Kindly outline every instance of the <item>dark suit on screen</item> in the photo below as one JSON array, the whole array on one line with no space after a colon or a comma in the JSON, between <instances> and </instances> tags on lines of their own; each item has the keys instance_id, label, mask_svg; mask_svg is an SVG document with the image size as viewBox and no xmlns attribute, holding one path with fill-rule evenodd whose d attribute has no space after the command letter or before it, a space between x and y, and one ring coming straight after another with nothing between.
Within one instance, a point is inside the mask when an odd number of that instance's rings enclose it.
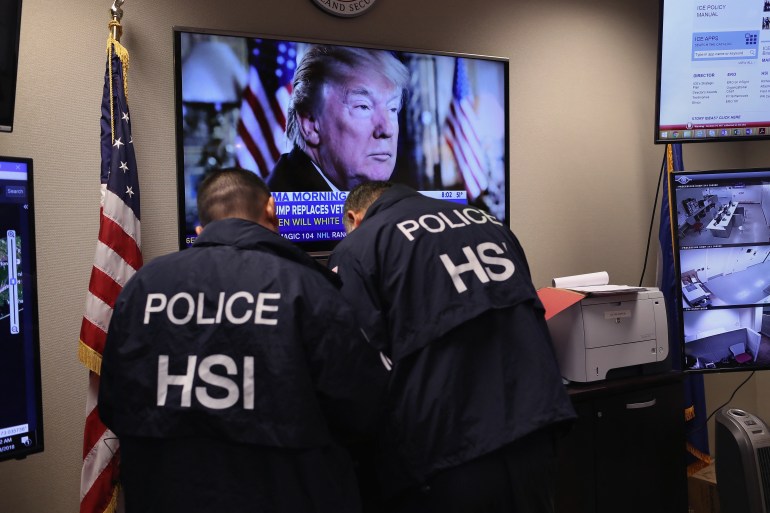
<instances>
[{"instance_id":1,"label":"dark suit on screen","mask_svg":"<svg viewBox=\"0 0 770 513\"><path fill-rule=\"evenodd\" d=\"M308 155L296 145L289 154L282 154L266 183L272 192L294 191L328 191L332 190L316 168Z\"/></svg>"}]
</instances>

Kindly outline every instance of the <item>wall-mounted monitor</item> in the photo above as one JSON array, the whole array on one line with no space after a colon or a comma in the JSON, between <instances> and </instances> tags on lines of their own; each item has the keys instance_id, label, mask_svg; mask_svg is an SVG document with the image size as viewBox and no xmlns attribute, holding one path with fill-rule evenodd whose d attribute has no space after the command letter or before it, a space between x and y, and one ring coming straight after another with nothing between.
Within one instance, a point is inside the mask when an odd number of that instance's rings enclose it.
<instances>
[{"instance_id":1,"label":"wall-mounted monitor","mask_svg":"<svg viewBox=\"0 0 770 513\"><path fill-rule=\"evenodd\" d=\"M770 140L770 3L765 0L725 0L718 2L691 2L679 0L661 0L660 15L657 104L655 131L655 143L755 140Z\"/></svg>"},{"instance_id":2,"label":"wall-mounted monitor","mask_svg":"<svg viewBox=\"0 0 770 513\"><path fill-rule=\"evenodd\" d=\"M678 310L680 329L679 345L685 370L701 372L735 370L770 369L770 168L673 173L671 178L672 210L676 229L675 238L678 284Z\"/></svg>"},{"instance_id":3,"label":"wall-mounted monitor","mask_svg":"<svg viewBox=\"0 0 770 513\"><path fill-rule=\"evenodd\" d=\"M19 51L22 0L1 0L0 5L0 132L11 132L13 128Z\"/></svg>"},{"instance_id":4,"label":"wall-mounted monitor","mask_svg":"<svg viewBox=\"0 0 770 513\"><path fill-rule=\"evenodd\" d=\"M18 459L43 450L43 430L38 325L32 163L31 159L0 156L0 348L0 396L0 460Z\"/></svg>"},{"instance_id":5,"label":"wall-mounted monitor","mask_svg":"<svg viewBox=\"0 0 770 513\"><path fill-rule=\"evenodd\" d=\"M327 254L343 236L342 207L350 187L361 181L380 178L408 184L424 194L481 207L507 223L508 219L509 133L508 112L508 60L500 58L344 44L285 37L260 36L187 28L174 28L179 231L181 249L193 243L197 223L196 190L203 177L217 169L238 166L254 171L267 181L276 199L281 234L312 254ZM323 90L314 91L310 85L318 73L329 78ZM324 54L331 57L318 67L309 63L321 60Z\"/></svg>"}]
</instances>

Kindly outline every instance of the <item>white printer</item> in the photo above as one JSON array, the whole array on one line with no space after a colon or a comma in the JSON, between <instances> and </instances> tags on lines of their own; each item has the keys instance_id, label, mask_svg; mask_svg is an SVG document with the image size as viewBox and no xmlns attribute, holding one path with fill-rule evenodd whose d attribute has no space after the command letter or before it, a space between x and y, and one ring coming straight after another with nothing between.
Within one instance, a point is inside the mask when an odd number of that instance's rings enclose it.
<instances>
[{"instance_id":1,"label":"white printer","mask_svg":"<svg viewBox=\"0 0 770 513\"><path fill-rule=\"evenodd\" d=\"M547 320L562 376L567 380L577 382L590 382L606 379L608 372L634 366L662 367L656 364L666 361L669 351L667 320L664 298L657 288L648 288L643 291L605 295L588 296Z\"/></svg>"}]
</instances>

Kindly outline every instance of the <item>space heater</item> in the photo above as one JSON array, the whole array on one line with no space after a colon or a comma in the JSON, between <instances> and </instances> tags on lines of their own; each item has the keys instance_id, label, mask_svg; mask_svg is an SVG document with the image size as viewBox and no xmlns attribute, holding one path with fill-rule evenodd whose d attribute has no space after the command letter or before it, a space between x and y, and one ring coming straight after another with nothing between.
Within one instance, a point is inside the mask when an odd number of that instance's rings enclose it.
<instances>
[{"instance_id":1,"label":"space heater","mask_svg":"<svg viewBox=\"0 0 770 513\"><path fill-rule=\"evenodd\" d=\"M721 513L770 513L770 457L770 432L767 425L758 417L740 409L725 407L715 415L715 436L717 487Z\"/></svg>"}]
</instances>

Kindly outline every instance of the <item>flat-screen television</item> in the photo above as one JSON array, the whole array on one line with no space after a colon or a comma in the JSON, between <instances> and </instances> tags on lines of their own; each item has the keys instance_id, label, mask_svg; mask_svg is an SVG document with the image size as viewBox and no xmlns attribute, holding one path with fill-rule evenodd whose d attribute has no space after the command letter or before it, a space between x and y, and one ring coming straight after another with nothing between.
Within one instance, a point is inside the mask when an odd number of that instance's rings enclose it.
<instances>
[{"instance_id":1,"label":"flat-screen television","mask_svg":"<svg viewBox=\"0 0 770 513\"><path fill-rule=\"evenodd\" d=\"M508 59L334 43L285 37L260 36L187 28L174 28L179 232L180 249L192 245L199 222L195 194L202 178L216 170L236 166L252 170L268 182L275 199L281 234L313 255L326 255L343 236L342 207L350 187L371 179L387 179L412 186L424 194L480 207L507 223L508 219L509 132L508 117Z\"/></svg>"},{"instance_id":2,"label":"flat-screen television","mask_svg":"<svg viewBox=\"0 0 770 513\"><path fill-rule=\"evenodd\" d=\"M42 404L39 347L36 272L32 160L26 158L0 157L0 257L0 365L0 389L2 397L0 401L0 460L18 459L43 450Z\"/></svg>"},{"instance_id":3,"label":"flat-screen television","mask_svg":"<svg viewBox=\"0 0 770 513\"><path fill-rule=\"evenodd\" d=\"M677 276L679 280L677 305L683 366L685 371L705 371L746 370L770 368L770 168L687 172L678 172L671 175L671 209L675 228L675 255Z\"/></svg>"},{"instance_id":4,"label":"flat-screen television","mask_svg":"<svg viewBox=\"0 0 770 513\"><path fill-rule=\"evenodd\" d=\"M9 132L13 130L19 49L19 44L22 0L0 0L0 132Z\"/></svg>"},{"instance_id":5,"label":"flat-screen television","mask_svg":"<svg viewBox=\"0 0 770 513\"><path fill-rule=\"evenodd\" d=\"M725 0L718 2L691 2L679 0L661 0L655 138L655 143L723 141L770 139L770 3L766 0Z\"/></svg>"}]
</instances>

